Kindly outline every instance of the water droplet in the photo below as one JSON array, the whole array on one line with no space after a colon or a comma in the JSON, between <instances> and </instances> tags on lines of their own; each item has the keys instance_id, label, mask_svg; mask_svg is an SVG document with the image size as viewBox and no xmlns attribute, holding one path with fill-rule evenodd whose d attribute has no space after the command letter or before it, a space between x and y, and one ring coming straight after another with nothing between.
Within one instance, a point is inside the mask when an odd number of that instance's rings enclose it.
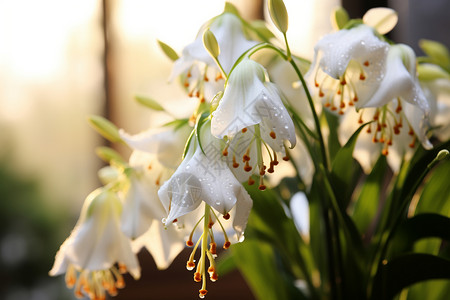
<instances>
[{"instance_id":1,"label":"water droplet","mask_svg":"<svg viewBox=\"0 0 450 300\"><path fill-rule=\"evenodd\" d=\"M214 203L217 205L221 205L221 202L218 201Z\"/></svg>"}]
</instances>

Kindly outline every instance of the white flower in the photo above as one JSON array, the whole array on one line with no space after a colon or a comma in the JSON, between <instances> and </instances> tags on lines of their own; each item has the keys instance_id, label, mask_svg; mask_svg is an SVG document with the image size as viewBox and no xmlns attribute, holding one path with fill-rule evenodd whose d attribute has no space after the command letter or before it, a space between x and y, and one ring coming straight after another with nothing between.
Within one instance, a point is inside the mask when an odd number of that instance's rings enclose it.
<instances>
[{"instance_id":1,"label":"white flower","mask_svg":"<svg viewBox=\"0 0 450 300\"><path fill-rule=\"evenodd\" d=\"M194 137L190 142L190 146L186 156L181 164L173 175L160 189L158 194L168 214L166 221L166 225L171 223L172 221L193 211L203 202L207 203L211 207L221 214L226 215L236 206L233 226L238 236L242 234L245 228L252 205L252 200L245 189L232 173L227 164L222 158L221 147L221 141L215 138L208 132L210 126L206 123L202 129L201 139L202 147L201 149L198 138Z\"/></svg>"},{"instance_id":2,"label":"white flower","mask_svg":"<svg viewBox=\"0 0 450 300\"><path fill-rule=\"evenodd\" d=\"M430 100L430 119L431 127L433 127L433 134L438 137L439 140L444 141L450 139L450 79L438 79L433 81L421 82L422 88L426 96L426 98Z\"/></svg>"},{"instance_id":3,"label":"white flower","mask_svg":"<svg viewBox=\"0 0 450 300\"><path fill-rule=\"evenodd\" d=\"M255 166L258 164L260 175L264 175L266 166L262 156L264 145L270 147L274 153L268 153L271 157L270 169L277 164L276 152L281 152L286 160L285 141L289 141L291 149L296 143L295 129L291 118L280 97L280 93L276 85L266 80L266 72L263 66L250 59L245 58L238 64L230 75L222 98L217 108L212 114L211 131L214 136L231 140L225 149L225 153L229 152L233 155L242 155L242 165L245 171L256 170ZM241 147L246 144L246 148ZM266 188L260 183L261 187Z\"/></svg>"},{"instance_id":4,"label":"white flower","mask_svg":"<svg viewBox=\"0 0 450 300\"><path fill-rule=\"evenodd\" d=\"M220 48L220 52L218 59L225 72L228 73L238 58L247 50L258 43L254 41L247 40L243 32L243 25L240 19L236 15L226 12L209 21L201 27L195 40L184 48L181 56L174 64L173 70L170 78L172 79L181 74L185 74L185 87L189 89L191 95L197 96L201 99L209 99L223 88L223 81L218 81L223 78L215 62L204 47L202 37L205 30L208 29L214 34Z\"/></svg>"},{"instance_id":5,"label":"white flower","mask_svg":"<svg viewBox=\"0 0 450 300\"><path fill-rule=\"evenodd\" d=\"M167 227L162 223L162 219L167 215L158 195L158 190L163 183L172 176L181 159L185 141L189 134L190 126L184 126L176 129L170 126L157 130L150 130L134 136L130 136L121 131L121 137L136 150L131 154L129 162L130 168L125 170L126 184L123 195L124 207L122 215L122 229L126 235L134 239L133 248L137 253L144 245L153 257L158 268L163 269L167 268L184 247L184 237L187 233L182 229L184 224L180 219L176 225Z\"/></svg>"},{"instance_id":6,"label":"white flower","mask_svg":"<svg viewBox=\"0 0 450 300\"><path fill-rule=\"evenodd\" d=\"M350 29L344 29L337 32L326 35L316 44L314 59L310 69L304 77L314 85L315 89L311 89L322 101L326 107L343 114L345 107L365 103L368 99L375 91L383 78L385 70L385 63L389 45L385 42L380 40L375 34L373 28L365 25L360 25Z\"/></svg>"},{"instance_id":7,"label":"white flower","mask_svg":"<svg viewBox=\"0 0 450 300\"><path fill-rule=\"evenodd\" d=\"M127 270L136 279L140 278L140 268L136 257L131 248L131 242L120 229L120 217L122 206L119 199L115 193L106 189L97 189L87 197L78 222L71 234L62 245L56 256L54 265L49 274L53 276L66 272L66 282L69 288L75 286L75 293L79 298L86 294L92 299L105 299L105 290L112 295L117 294L117 288L121 288L125 285L121 274ZM114 266L119 263L119 270ZM81 272L78 279L77 272Z\"/></svg>"}]
</instances>

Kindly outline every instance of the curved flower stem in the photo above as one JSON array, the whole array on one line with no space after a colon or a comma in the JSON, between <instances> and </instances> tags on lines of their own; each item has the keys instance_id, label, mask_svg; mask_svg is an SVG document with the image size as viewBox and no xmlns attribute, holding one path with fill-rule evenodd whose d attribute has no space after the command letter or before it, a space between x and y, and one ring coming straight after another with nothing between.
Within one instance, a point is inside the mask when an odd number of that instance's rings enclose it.
<instances>
[{"instance_id":1,"label":"curved flower stem","mask_svg":"<svg viewBox=\"0 0 450 300\"><path fill-rule=\"evenodd\" d=\"M286 54L278 48L270 44L265 43L257 45L247 53L248 58L249 57L258 51L266 48L271 49L278 53L283 59L289 62L294 69L298 77L301 82L308 100L309 105L311 109L314 120L315 125L318 136L321 152L323 163L325 170L329 171L329 166L327 153L325 147L323 136L320 125L320 123L314 104L313 100L306 83L300 70L295 62L291 57L290 51L286 39L287 50L288 48L288 53Z\"/></svg>"}]
</instances>

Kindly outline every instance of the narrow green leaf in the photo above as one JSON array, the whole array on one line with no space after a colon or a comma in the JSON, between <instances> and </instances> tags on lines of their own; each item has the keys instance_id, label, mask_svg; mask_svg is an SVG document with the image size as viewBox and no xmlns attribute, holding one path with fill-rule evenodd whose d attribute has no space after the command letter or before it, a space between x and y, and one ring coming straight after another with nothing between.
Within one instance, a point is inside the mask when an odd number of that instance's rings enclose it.
<instances>
[{"instance_id":1,"label":"narrow green leaf","mask_svg":"<svg viewBox=\"0 0 450 300\"><path fill-rule=\"evenodd\" d=\"M236 264L247 281L256 297L261 300L274 299L282 300L299 299L306 299L298 289L294 288L293 284L289 282L283 275L281 271L277 266L276 260L276 254L273 248L270 244L247 239L244 243L233 245L231 249Z\"/></svg>"},{"instance_id":2,"label":"narrow green leaf","mask_svg":"<svg viewBox=\"0 0 450 300\"><path fill-rule=\"evenodd\" d=\"M354 206L353 212L351 215L360 233L364 234L367 230L369 226L373 221L378 209L382 194L382 190L379 188L382 186L385 179L387 167L386 156L381 155L371 172L365 180L358 198Z\"/></svg>"},{"instance_id":3,"label":"narrow green leaf","mask_svg":"<svg viewBox=\"0 0 450 300\"><path fill-rule=\"evenodd\" d=\"M384 263L381 269L380 275L377 282L372 299L391 299L403 289L415 283L431 279L450 279L450 260L427 254L407 254Z\"/></svg>"},{"instance_id":4,"label":"narrow green leaf","mask_svg":"<svg viewBox=\"0 0 450 300\"><path fill-rule=\"evenodd\" d=\"M353 158L353 151L359 134L364 127L370 123L366 123L361 125L349 139L345 145L337 152L333 161L332 162L332 168L330 176L331 182L340 207L345 210L349 202L361 170L360 166L356 162Z\"/></svg>"},{"instance_id":5,"label":"narrow green leaf","mask_svg":"<svg viewBox=\"0 0 450 300\"><path fill-rule=\"evenodd\" d=\"M119 135L117 127L111 122L105 118L100 116L94 115L92 115L88 117L88 121L91 126L100 134L105 138L110 141L113 142L123 142Z\"/></svg>"},{"instance_id":6,"label":"narrow green leaf","mask_svg":"<svg viewBox=\"0 0 450 300\"><path fill-rule=\"evenodd\" d=\"M140 104L145 106L153 110L158 111L165 111L165 109L156 101L150 98L142 96L135 96L135 100Z\"/></svg>"},{"instance_id":7,"label":"narrow green leaf","mask_svg":"<svg viewBox=\"0 0 450 300\"><path fill-rule=\"evenodd\" d=\"M422 50L426 53L426 55L432 59L432 62L442 67L448 71L449 71L450 65L450 55L449 51L446 46L441 43L431 40L423 39L419 41L419 45Z\"/></svg>"},{"instance_id":8,"label":"narrow green leaf","mask_svg":"<svg viewBox=\"0 0 450 300\"><path fill-rule=\"evenodd\" d=\"M173 61L176 61L179 57L175 50L165 43L161 41L158 40L158 43L161 49L166 55L167 57Z\"/></svg>"},{"instance_id":9,"label":"narrow green leaf","mask_svg":"<svg viewBox=\"0 0 450 300\"><path fill-rule=\"evenodd\" d=\"M337 130L339 126L339 120L336 114L332 113L328 110L324 110L324 115L325 115L329 130L328 141L328 145L330 160L334 161L336 155L341 147L341 145L339 141L338 136Z\"/></svg>"},{"instance_id":10,"label":"narrow green leaf","mask_svg":"<svg viewBox=\"0 0 450 300\"><path fill-rule=\"evenodd\" d=\"M394 257L402 253L407 252L412 250L414 243L420 239L432 237L438 237L450 241L450 218L437 214L419 214L406 220L399 226L390 242L390 250L386 257Z\"/></svg>"},{"instance_id":11,"label":"narrow green leaf","mask_svg":"<svg viewBox=\"0 0 450 300\"><path fill-rule=\"evenodd\" d=\"M113 149L109 147L97 147L95 150L96 154L103 160L108 163L111 163L109 162L114 161L119 163L123 165L127 163L125 161L122 157L118 152Z\"/></svg>"}]
</instances>

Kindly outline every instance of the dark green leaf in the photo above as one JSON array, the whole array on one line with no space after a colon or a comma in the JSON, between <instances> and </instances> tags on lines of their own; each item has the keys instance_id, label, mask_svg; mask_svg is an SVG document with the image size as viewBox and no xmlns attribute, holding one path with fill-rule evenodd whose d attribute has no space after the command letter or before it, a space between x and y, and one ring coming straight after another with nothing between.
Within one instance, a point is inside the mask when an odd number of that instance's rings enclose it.
<instances>
[{"instance_id":1,"label":"dark green leaf","mask_svg":"<svg viewBox=\"0 0 450 300\"><path fill-rule=\"evenodd\" d=\"M377 279L372 299L391 299L403 289L415 283L431 279L441 279L445 278L450 279L450 260L427 254L406 254L384 263L380 270L380 275Z\"/></svg>"},{"instance_id":2,"label":"dark green leaf","mask_svg":"<svg viewBox=\"0 0 450 300\"><path fill-rule=\"evenodd\" d=\"M344 146L337 152L332 164L332 170L330 175L331 183L341 209L345 209L349 202L361 170L360 166L356 162L353 158L353 151L359 134L363 128L367 123L360 126L357 131L353 134Z\"/></svg>"}]
</instances>

